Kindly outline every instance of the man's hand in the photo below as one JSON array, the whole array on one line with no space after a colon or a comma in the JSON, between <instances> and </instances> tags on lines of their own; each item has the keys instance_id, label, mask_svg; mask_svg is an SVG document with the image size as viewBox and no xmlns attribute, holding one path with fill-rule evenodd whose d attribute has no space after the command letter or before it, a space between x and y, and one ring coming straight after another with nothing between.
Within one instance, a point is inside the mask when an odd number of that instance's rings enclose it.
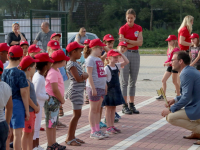
<instances>
[{"instance_id":1,"label":"man's hand","mask_svg":"<svg viewBox=\"0 0 200 150\"><path fill-rule=\"evenodd\" d=\"M165 117L170 113L170 110L168 109L164 109L161 114L164 118Z\"/></svg>"},{"instance_id":2,"label":"man's hand","mask_svg":"<svg viewBox=\"0 0 200 150\"><path fill-rule=\"evenodd\" d=\"M165 105L166 109L167 108L169 107L175 103L175 100L173 99L168 101L169 106L166 104Z\"/></svg>"}]
</instances>

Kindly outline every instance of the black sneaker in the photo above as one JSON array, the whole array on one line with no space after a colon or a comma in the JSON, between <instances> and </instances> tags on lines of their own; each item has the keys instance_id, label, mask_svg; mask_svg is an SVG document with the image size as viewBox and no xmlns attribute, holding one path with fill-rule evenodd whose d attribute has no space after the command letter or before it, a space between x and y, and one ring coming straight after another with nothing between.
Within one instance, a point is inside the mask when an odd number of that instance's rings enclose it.
<instances>
[{"instance_id":1,"label":"black sneaker","mask_svg":"<svg viewBox=\"0 0 200 150\"><path fill-rule=\"evenodd\" d=\"M158 97L157 96L156 100L164 100L164 99L162 95Z\"/></svg>"},{"instance_id":2,"label":"black sneaker","mask_svg":"<svg viewBox=\"0 0 200 150\"><path fill-rule=\"evenodd\" d=\"M139 114L139 113L138 109L137 111L134 104L133 103L129 103L130 111L135 114Z\"/></svg>"},{"instance_id":3,"label":"black sneaker","mask_svg":"<svg viewBox=\"0 0 200 150\"><path fill-rule=\"evenodd\" d=\"M127 114L132 114L132 113L128 107L128 105L127 104L123 104L123 106L122 113Z\"/></svg>"}]
</instances>

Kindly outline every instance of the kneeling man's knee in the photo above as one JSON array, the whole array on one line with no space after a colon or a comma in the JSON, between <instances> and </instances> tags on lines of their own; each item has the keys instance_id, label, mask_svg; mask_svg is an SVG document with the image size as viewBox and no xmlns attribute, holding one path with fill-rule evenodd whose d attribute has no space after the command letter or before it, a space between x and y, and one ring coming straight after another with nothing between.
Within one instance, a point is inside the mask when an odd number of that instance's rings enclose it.
<instances>
[{"instance_id":1,"label":"kneeling man's knee","mask_svg":"<svg viewBox=\"0 0 200 150\"><path fill-rule=\"evenodd\" d=\"M171 114L168 114L167 119L167 121L171 124L173 124L176 120L176 119L173 113L169 113Z\"/></svg>"}]
</instances>

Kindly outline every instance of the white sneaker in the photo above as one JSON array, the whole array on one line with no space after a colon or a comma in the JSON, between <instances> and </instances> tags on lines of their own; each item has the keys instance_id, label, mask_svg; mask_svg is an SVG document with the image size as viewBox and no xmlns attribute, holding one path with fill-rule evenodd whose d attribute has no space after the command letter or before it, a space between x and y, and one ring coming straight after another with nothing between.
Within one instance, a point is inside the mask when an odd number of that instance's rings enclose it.
<instances>
[{"instance_id":1,"label":"white sneaker","mask_svg":"<svg viewBox=\"0 0 200 150\"><path fill-rule=\"evenodd\" d=\"M39 144L38 149L39 150L44 150L46 149L42 148Z\"/></svg>"},{"instance_id":2,"label":"white sneaker","mask_svg":"<svg viewBox=\"0 0 200 150\"><path fill-rule=\"evenodd\" d=\"M101 130L97 131L103 136L106 138L110 137L109 136L109 134L105 133Z\"/></svg>"},{"instance_id":3,"label":"white sneaker","mask_svg":"<svg viewBox=\"0 0 200 150\"><path fill-rule=\"evenodd\" d=\"M95 132L92 134L90 134L90 138L96 139L100 140L104 138L104 136L102 136L99 132Z\"/></svg>"},{"instance_id":4,"label":"white sneaker","mask_svg":"<svg viewBox=\"0 0 200 150\"><path fill-rule=\"evenodd\" d=\"M32 150L38 150L38 147L36 147Z\"/></svg>"}]
</instances>

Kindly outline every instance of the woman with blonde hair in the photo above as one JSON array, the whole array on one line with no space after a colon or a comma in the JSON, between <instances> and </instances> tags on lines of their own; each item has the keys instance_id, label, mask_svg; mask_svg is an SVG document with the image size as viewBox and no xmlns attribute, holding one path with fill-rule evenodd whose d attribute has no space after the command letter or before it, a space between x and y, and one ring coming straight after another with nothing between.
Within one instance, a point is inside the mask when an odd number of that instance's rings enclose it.
<instances>
[{"instance_id":1,"label":"woman with blonde hair","mask_svg":"<svg viewBox=\"0 0 200 150\"><path fill-rule=\"evenodd\" d=\"M178 30L178 42L180 49L180 50L187 51L185 52L189 53L189 46L193 45L191 44L190 35L192 31L192 27L194 19L194 17L189 15L188 15L186 16L185 17L181 25Z\"/></svg>"},{"instance_id":2,"label":"woman with blonde hair","mask_svg":"<svg viewBox=\"0 0 200 150\"><path fill-rule=\"evenodd\" d=\"M84 41L89 38L87 37L86 33L86 29L83 27L81 27L78 34L76 36L75 41L79 43L80 45L84 46Z\"/></svg>"}]
</instances>

